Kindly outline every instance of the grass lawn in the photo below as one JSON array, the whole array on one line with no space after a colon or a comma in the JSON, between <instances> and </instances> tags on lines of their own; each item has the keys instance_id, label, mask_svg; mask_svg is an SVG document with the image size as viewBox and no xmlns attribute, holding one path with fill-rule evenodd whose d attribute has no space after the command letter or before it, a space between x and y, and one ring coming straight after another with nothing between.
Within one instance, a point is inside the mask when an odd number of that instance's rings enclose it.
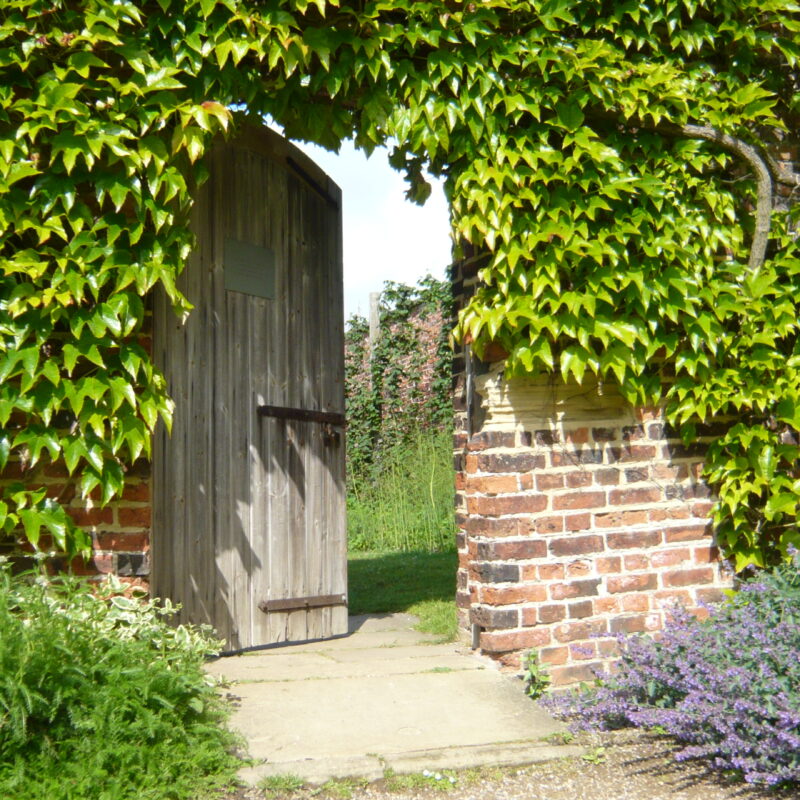
<instances>
[{"instance_id":1,"label":"grass lawn","mask_svg":"<svg viewBox=\"0 0 800 800\"><path fill-rule=\"evenodd\" d=\"M457 556L455 552L436 553L418 552L357 552L348 555L349 614L408 612L420 617L419 630L435 634L448 642L457 636L456 612L455 603Z\"/></svg>"}]
</instances>

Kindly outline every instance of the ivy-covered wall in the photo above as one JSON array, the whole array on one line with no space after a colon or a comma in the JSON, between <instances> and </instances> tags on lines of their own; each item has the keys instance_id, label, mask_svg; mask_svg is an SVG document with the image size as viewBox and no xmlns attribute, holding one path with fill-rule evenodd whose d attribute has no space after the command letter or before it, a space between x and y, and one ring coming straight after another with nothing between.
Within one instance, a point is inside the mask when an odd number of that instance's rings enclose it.
<instances>
[{"instance_id":1,"label":"ivy-covered wall","mask_svg":"<svg viewBox=\"0 0 800 800\"><path fill-rule=\"evenodd\" d=\"M92 542L55 498L35 487L36 469L64 464L77 497L104 505L120 495L137 459L148 454L154 425L172 413L167 384L138 341L145 315L143 297L160 285L181 315L191 310L174 285L192 244L187 218L213 137L269 114L291 136L335 148L349 137L366 150L394 141L393 163L408 176L410 198L425 200L425 169L445 178L454 239L487 254L477 290L460 314L456 335L481 357L503 352L507 374L616 384L631 404L658 406L686 443L720 415L738 421L707 450L705 474L720 500L711 513L721 548L742 568L771 564L798 544L800 374L797 174L787 167L800 121L800 15L793 0L655 0L648 4L610 0L358 0L5 0L0 11L0 468L21 473L7 482L0 505L0 523L7 538L72 552L87 551Z\"/></svg>"}]
</instances>

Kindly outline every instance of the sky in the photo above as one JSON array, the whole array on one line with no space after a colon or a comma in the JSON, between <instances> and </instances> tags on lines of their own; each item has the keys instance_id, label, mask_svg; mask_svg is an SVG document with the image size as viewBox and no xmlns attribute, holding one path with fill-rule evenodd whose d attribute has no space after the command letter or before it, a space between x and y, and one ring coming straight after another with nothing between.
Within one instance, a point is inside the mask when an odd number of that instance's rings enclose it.
<instances>
[{"instance_id":1,"label":"sky","mask_svg":"<svg viewBox=\"0 0 800 800\"><path fill-rule=\"evenodd\" d=\"M434 178L428 178L433 187L431 196L422 208L405 200L405 183L402 176L388 165L388 149L377 149L369 159L349 142L344 143L338 155L310 144L294 142L341 188L343 195L344 299L346 319L356 312L367 318L369 311L369 293L381 290L387 279L413 285L428 273L442 280L450 260L451 248L447 205L441 183Z\"/></svg>"}]
</instances>

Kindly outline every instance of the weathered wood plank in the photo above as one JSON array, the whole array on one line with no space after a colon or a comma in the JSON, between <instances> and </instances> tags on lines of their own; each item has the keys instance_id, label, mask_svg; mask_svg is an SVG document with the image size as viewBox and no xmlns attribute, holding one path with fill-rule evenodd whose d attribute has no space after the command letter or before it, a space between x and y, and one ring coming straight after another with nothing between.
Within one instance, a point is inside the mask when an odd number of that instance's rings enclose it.
<instances>
[{"instance_id":1,"label":"weathered wood plank","mask_svg":"<svg viewBox=\"0 0 800 800\"><path fill-rule=\"evenodd\" d=\"M338 188L310 161L275 134L247 131L236 144L218 146L210 162L211 177L199 196L193 224L199 242L180 284L196 307L185 326L176 322L162 297L155 310L154 356L166 372L177 406L172 440L162 433L156 442L153 574L155 591L185 603L184 619L213 624L232 648L331 635L346 631L346 607L259 612L258 602L346 593L344 521L344 444L329 445L320 421L258 418L257 405L286 406L339 414L344 413L340 214ZM224 258L226 236L244 244L235 251L240 259L270 250L270 291L247 293L248 264L238 264L240 281L225 287ZM287 169L289 155L296 165Z\"/></svg>"}]
</instances>

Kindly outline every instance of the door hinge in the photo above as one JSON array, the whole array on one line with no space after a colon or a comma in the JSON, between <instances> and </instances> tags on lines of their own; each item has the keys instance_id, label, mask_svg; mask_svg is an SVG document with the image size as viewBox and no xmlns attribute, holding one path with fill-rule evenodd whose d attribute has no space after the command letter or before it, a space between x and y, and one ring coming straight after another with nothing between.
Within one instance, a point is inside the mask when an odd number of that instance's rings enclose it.
<instances>
[{"instance_id":1,"label":"door hinge","mask_svg":"<svg viewBox=\"0 0 800 800\"><path fill-rule=\"evenodd\" d=\"M345 594L335 594L333 595L323 595L273 600L263 600L258 603L258 608L265 613L282 612L298 610L304 610L347 605L347 599Z\"/></svg>"}]
</instances>

